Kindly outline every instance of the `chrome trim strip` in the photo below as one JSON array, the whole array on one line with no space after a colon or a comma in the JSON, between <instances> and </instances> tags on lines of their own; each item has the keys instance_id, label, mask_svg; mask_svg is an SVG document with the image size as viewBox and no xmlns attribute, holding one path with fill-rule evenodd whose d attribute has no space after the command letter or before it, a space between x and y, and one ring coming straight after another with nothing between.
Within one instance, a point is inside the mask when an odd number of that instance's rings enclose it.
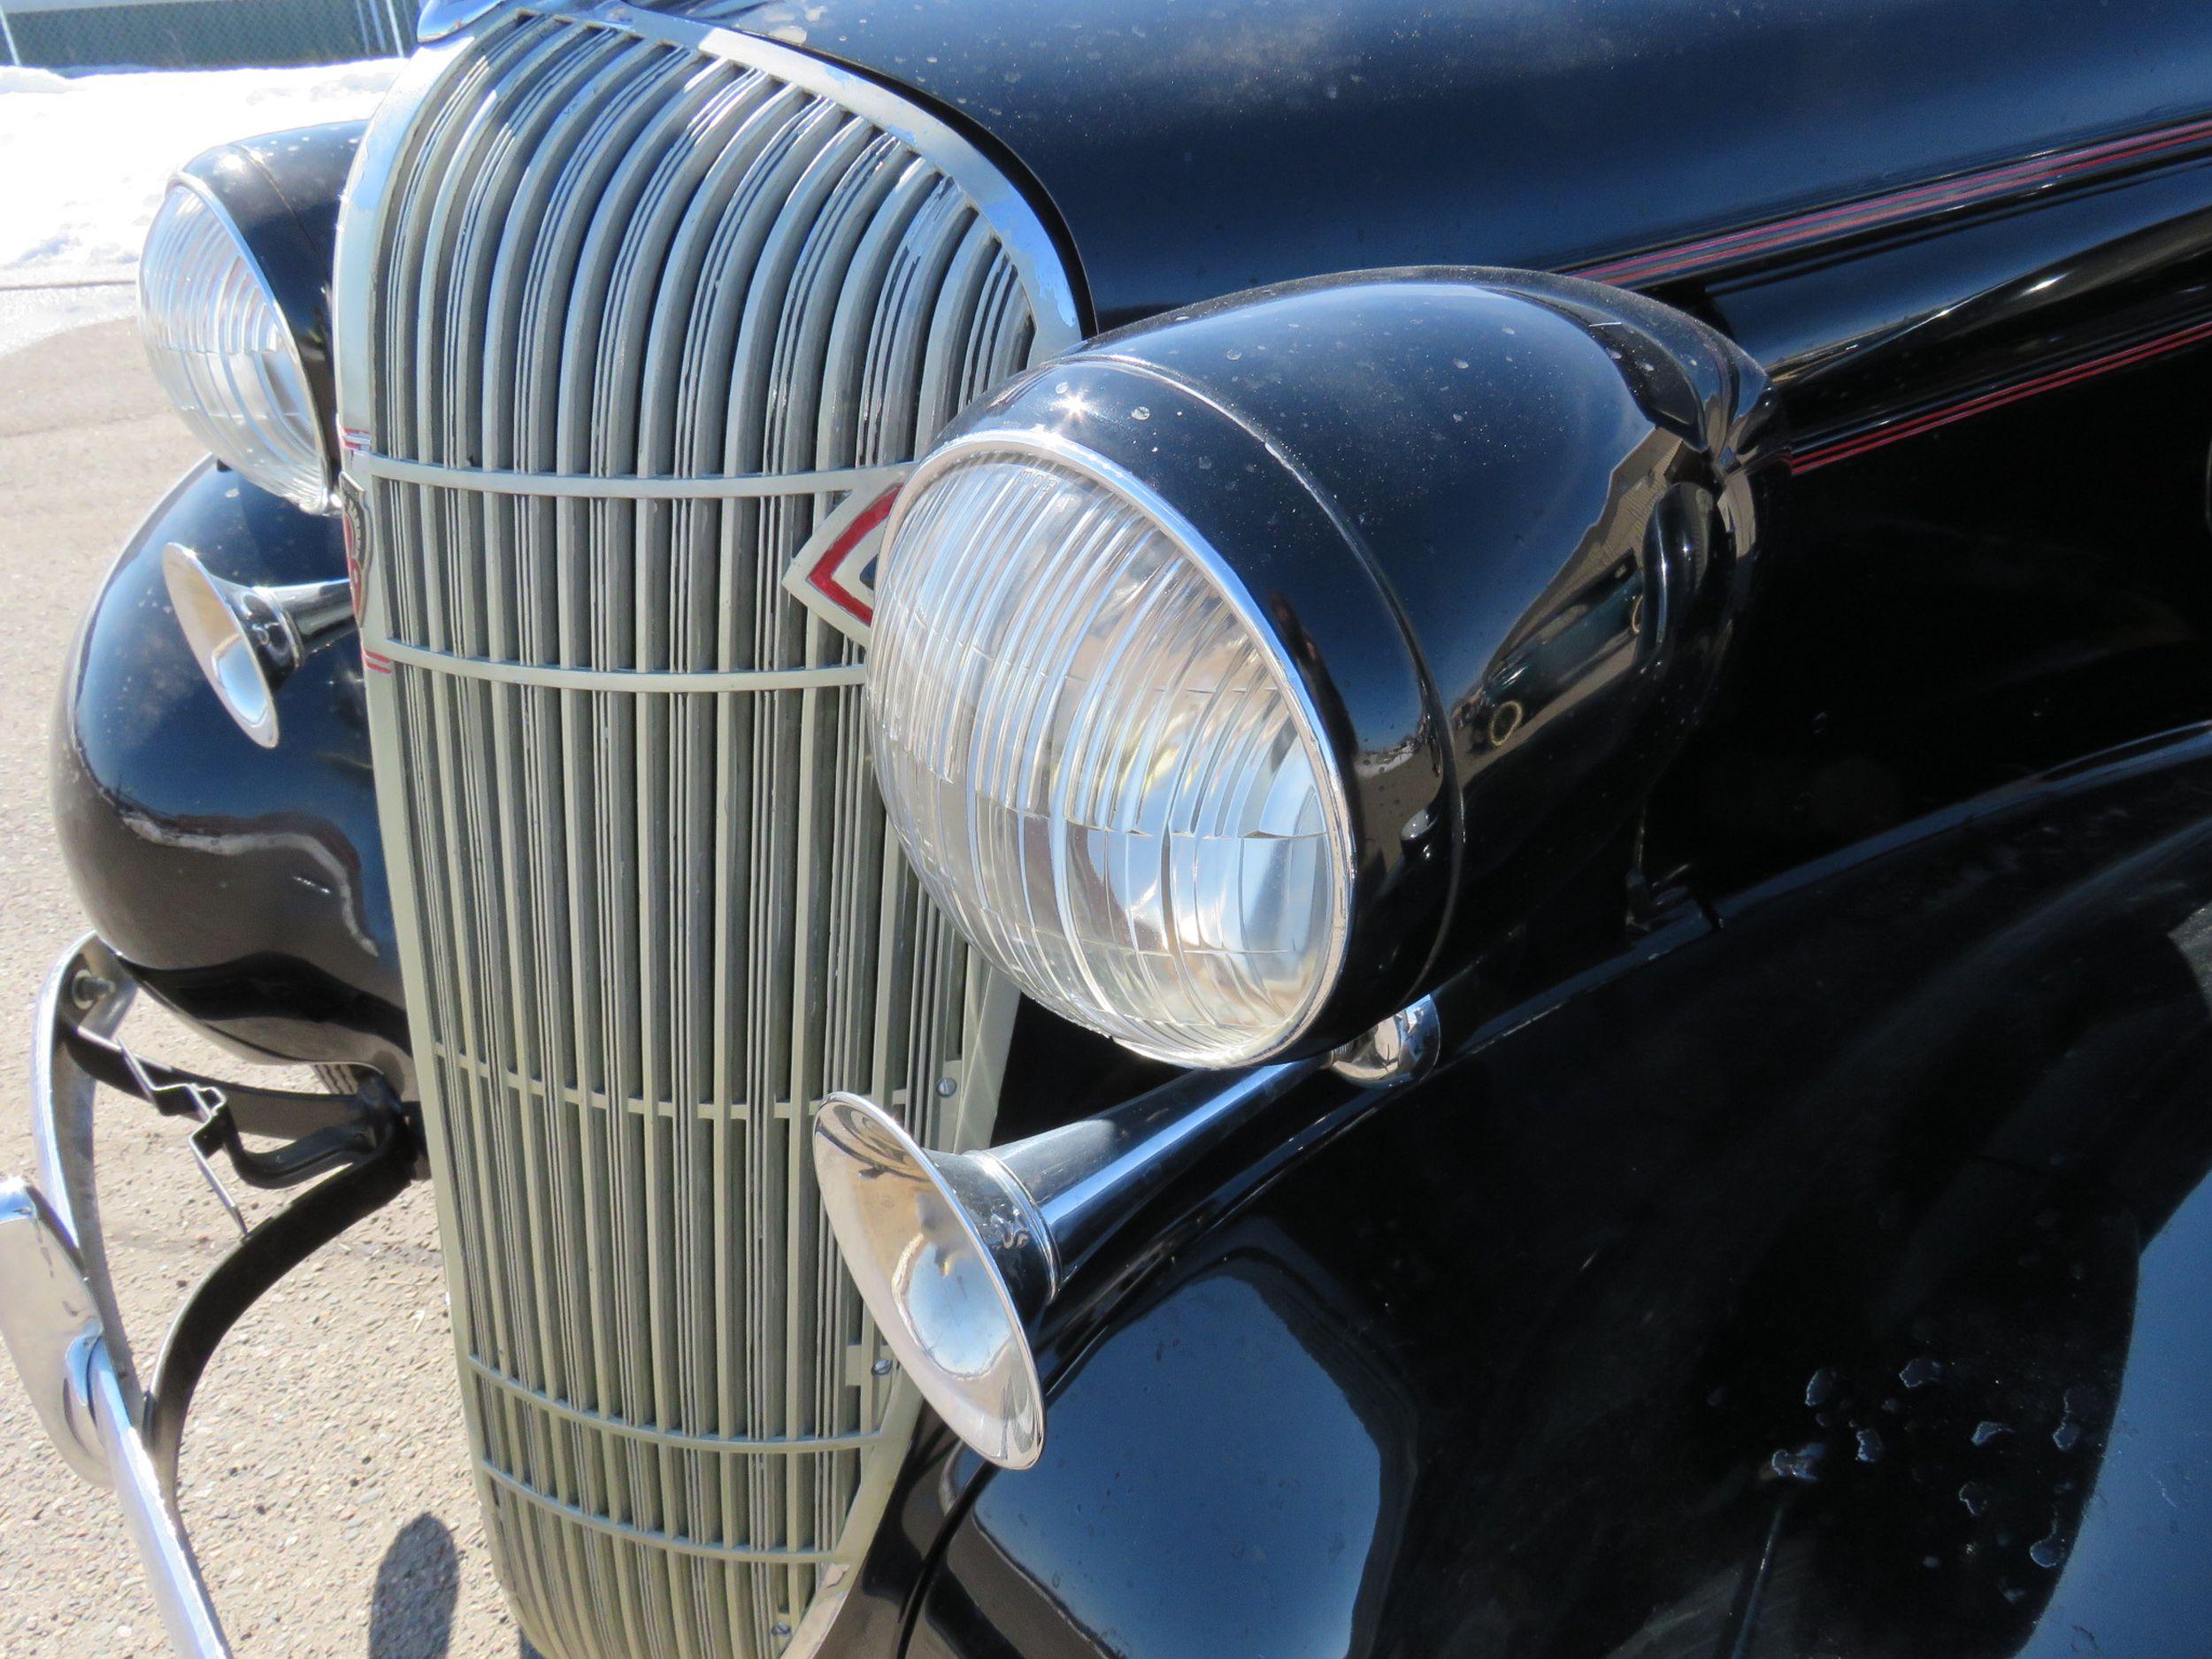
<instances>
[{"instance_id":1,"label":"chrome trim strip","mask_svg":"<svg viewBox=\"0 0 2212 1659\"><path fill-rule=\"evenodd\" d=\"M40 1271L0 1277L10 1353L19 1365L56 1366L60 1375L23 1376L58 1450L81 1477L113 1490L172 1645L186 1659L230 1659L231 1653L170 1491L142 1436L144 1397L132 1375L123 1326L115 1314L98 1225L92 1162L93 1081L71 1059L61 1040L69 1027L111 1035L134 999L134 985L101 941L89 934L63 953L47 976L34 1031L30 1117L39 1186L9 1185L0 1194L0 1225L9 1233L9 1252L27 1248ZM60 1424L44 1407L58 1403Z\"/></svg>"},{"instance_id":2,"label":"chrome trim strip","mask_svg":"<svg viewBox=\"0 0 2212 1659\"><path fill-rule=\"evenodd\" d=\"M163 1494L160 1479L131 1413L127 1393L104 1336L88 1334L79 1346L84 1386L106 1449L107 1461L127 1525L149 1578L159 1614L175 1652L188 1659L230 1659L231 1652L183 1525Z\"/></svg>"},{"instance_id":3,"label":"chrome trim strip","mask_svg":"<svg viewBox=\"0 0 2212 1659\"><path fill-rule=\"evenodd\" d=\"M648 695L753 693L855 686L864 682L864 664L854 664L772 670L684 672L632 670L603 670L514 664L446 653L387 638L365 638L366 648L396 662L465 678L526 687L589 692Z\"/></svg>"},{"instance_id":4,"label":"chrome trim strip","mask_svg":"<svg viewBox=\"0 0 2212 1659\"><path fill-rule=\"evenodd\" d=\"M415 30L418 42L424 44L442 41L503 7L510 0L424 0L419 10Z\"/></svg>"},{"instance_id":5,"label":"chrome trim strip","mask_svg":"<svg viewBox=\"0 0 2212 1659\"><path fill-rule=\"evenodd\" d=\"M348 451L348 466L365 475L432 488L515 495L599 500L719 500L876 489L897 481L911 470L910 463L813 472L697 477L645 477L474 470L402 459L364 449Z\"/></svg>"},{"instance_id":6,"label":"chrome trim strip","mask_svg":"<svg viewBox=\"0 0 2212 1659\"><path fill-rule=\"evenodd\" d=\"M0 1181L0 1336L48 1438L78 1476L89 1484L104 1487L111 1485L101 1439L70 1354L82 1337L103 1330L82 1264L42 1192L19 1180Z\"/></svg>"},{"instance_id":7,"label":"chrome trim strip","mask_svg":"<svg viewBox=\"0 0 2212 1659\"><path fill-rule=\"evenodd\" d=\"M128 1394L138 1386L107 1267L93 1174L95 1084L56 1040L65 1002L77 995L81 975L90 975L107 988L105 995L79 1015L77 1024L94 1036L112 1037L134 1001L135 985L97 936L88 933L58 957L43 981L35 1013L31 1076L31 1126L35 1183L84 1270L96 1313L111 1337L113 1356Z\"/></svg>"}]
</instances>

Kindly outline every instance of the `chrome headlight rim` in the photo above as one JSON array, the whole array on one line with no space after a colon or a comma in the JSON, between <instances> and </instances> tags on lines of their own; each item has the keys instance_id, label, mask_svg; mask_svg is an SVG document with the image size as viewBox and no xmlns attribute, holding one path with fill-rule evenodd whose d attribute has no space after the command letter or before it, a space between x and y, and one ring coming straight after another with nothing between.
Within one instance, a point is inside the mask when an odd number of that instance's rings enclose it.
<instances>
[{"instance_id":1,"label":"chrome headlight rim","mask_svg":"<svg viewBox=\"0 0 2212 1659\"><path fill-rule=\"evenodd\" d=\"M303 436L311 439L320 487L312 490L296 489L262 477L210 442L210 449L223 465L254 485L311 513L327 516L339 511L339 461L329 411L334 401L326 362L311 361L306 343L318 328L315 320L302 317L297 302L288 301L272 274L268 250L259 247L227 197L225 185L203 175L202 168L219 169L238 161L251 162L237 146L225 144L171 173L153 223L159 225L172 194L181 190L196 197L222 231L259 297L280 324L289 368L304 394L311 418ZM150 290L160 273L142 255L134 285L138 327L144 348L151 354L158 349L147 320L156 311ZM179 405L175 395L157 371L165 395L195 435L208 442L210 434ZM292 210L278 197L273 204L288 220ZM265 185L257 172L248 176Z\"/></svg>"},{"instance_id":2,"label":"chrome headlight rim","mask_svg":"<svg viewBox=\"0 0 2212 1659\"><path fill-rule=\"evenodd\" d=\"M1200 574L1265 655L1280 690L1292 704L1296 732L1319 799L1326 830L1329 912L1318 956L1321 966L1295 1017L1240 1044L1208 1048L1201 1056L1192 1048L1155 1043L1118 1032L1103 1033L1129 1051L1171 1064L1225 1069L1265 1062L1303 1048L1333 1007L1344 983L1359 909L1360 833L1348 775L1348 762L1323 716L1310 670L1302 664L1259 604L1237 565L1167 496L1126 465L1102 451L1043 427L1000 425L986 420L944 440L925 455L901 489L884 528L885 565L878 587L876 627L880 630L898 590L891 553L908 518L933 483L962 466L995 458L1071 475L1137 511L1167 540L1186 564ZM1049 365L1017 383L1033 385L1048 372ZM926 886L936 886L931 872L919 872ZM874 699L876 681L872 672L866 695Z\"/></svg>"}]
</instances>

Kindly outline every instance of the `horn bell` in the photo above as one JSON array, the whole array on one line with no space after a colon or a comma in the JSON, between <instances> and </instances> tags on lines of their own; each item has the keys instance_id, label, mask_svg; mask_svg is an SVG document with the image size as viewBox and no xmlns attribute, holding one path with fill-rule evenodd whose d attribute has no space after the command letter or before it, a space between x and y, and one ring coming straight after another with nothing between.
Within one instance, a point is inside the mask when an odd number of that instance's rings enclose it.
<instances>
[{"instance_id":1,"label":"horn bell","mask_svg":"<svg viewBox=\"0 0 2212 1659\"><path fill-rule=\"evenodd\" d=\"M1056 1273L1044 1222L1018 1182L989 1155L939 1155L922 1148L890 1115L861 1096L841 1094L827 1097L816 1118L813 1154L824 1205L859 1291L886 1340L948 1425L978 1453L1009 1469L1028 1469L1042 1453L1044 1399L1026 1332L1052 1294Z\"/></svg>"},{"instance_id":2,"label":"horn bell","mask_svg":"<svg viewBox=\"0 0 2212 1659\"><path fill-rule=\"evenodd\" d=\"M817 1116L813 1135L815 1169L826 1213L860 1293L884 1338L941 1418L977 1453L1011 1470L1033 1466L1043 1450L1046 1413L1031 1340L1039 1318L1073 1271L1135 1210L1325 1064L1327 1056L1226 1073L1193 1072L1105 1112L990 1150L952 1155L922 1148L892 1116L872 1102L848 1093L828 1096Z\"/></svg>"},{"instance_id":3,"label":"horn bell","mask_svg":"<svg viewBox=\"0 0 2212 1659\"><path fill-rule=\"evenodd\" d=\"M350 582L346 578L289 586L247 585L227 580L207 570L196 550L173 541L165 548L162 560L165 582L180 629L210 686L242 732L263 748L274 748L280 739L276 693L311 655L349 630L354 623Z\"/></svg>"}]
</instances>

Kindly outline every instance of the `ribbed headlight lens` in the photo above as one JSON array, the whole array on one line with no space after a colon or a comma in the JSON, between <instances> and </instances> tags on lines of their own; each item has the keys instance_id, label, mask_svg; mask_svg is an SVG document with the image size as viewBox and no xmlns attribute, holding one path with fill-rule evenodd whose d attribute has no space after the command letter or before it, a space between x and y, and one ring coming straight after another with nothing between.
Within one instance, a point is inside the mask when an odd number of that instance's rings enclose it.
<instances>
[{"instance_id":1,"label":"ribbed headlight lens","mask_svg":"<svg viewBox=\"0 0 2212 1659\"><path fill-rule=\"evenodd\" d=\"M182 182L173 184L150 230L139 272L140 326L155 375L189 427L212 453L257 485L317 512L329 507L328 461L315 402L290 326L259 270L224 214L200 190Z\"/></svg>"},{"instance_id":2,"label":"ribbed headlight lens","mask_svg":"<svg viewBox=\"0 0 2212 1659\"><path fill-rule=\"evenodd\" d=\"M868 694L879 777L891 820L928 887L987 956L1033 997L1138 1051L1184 1064L1228 1066L1263 1057L1291 1043L1319 1011L1340 970L1350 897L1351 844L1344 792L1309 702L1279 641L1237 580L1179 516L1098 457L984 434L941 449L916 474L895 516L879 585Z\"/></svg>"}]
</instances>

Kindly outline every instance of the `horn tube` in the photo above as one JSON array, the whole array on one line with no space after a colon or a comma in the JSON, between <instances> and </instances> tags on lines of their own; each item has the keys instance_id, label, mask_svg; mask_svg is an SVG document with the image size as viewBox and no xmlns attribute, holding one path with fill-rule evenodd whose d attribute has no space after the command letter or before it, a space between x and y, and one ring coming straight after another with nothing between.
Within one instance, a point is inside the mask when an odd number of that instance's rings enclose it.
<instances>
[{"instance_id":1,"label":"horn tube","mask_svg":"<svg viewBox=\"0 0 2212 1659\"><path fill-rule=\"evenodd\" d=\"M816 1117L813 1155L826 1211L862 1296L887 1341L947 1425L979 1455L1012 1470L1033 1466L1044 1448L1044 1404L1030 1340L1037 1320L1079 1263L1121 1220L1328 1062L1319 1057L1255 1068L1233 1076L1193 1072L1111 1110L997 1148L960 1155L926 1151L882 1108L853 1094L831 1094Z\"/></svg>"}]
</instances>

